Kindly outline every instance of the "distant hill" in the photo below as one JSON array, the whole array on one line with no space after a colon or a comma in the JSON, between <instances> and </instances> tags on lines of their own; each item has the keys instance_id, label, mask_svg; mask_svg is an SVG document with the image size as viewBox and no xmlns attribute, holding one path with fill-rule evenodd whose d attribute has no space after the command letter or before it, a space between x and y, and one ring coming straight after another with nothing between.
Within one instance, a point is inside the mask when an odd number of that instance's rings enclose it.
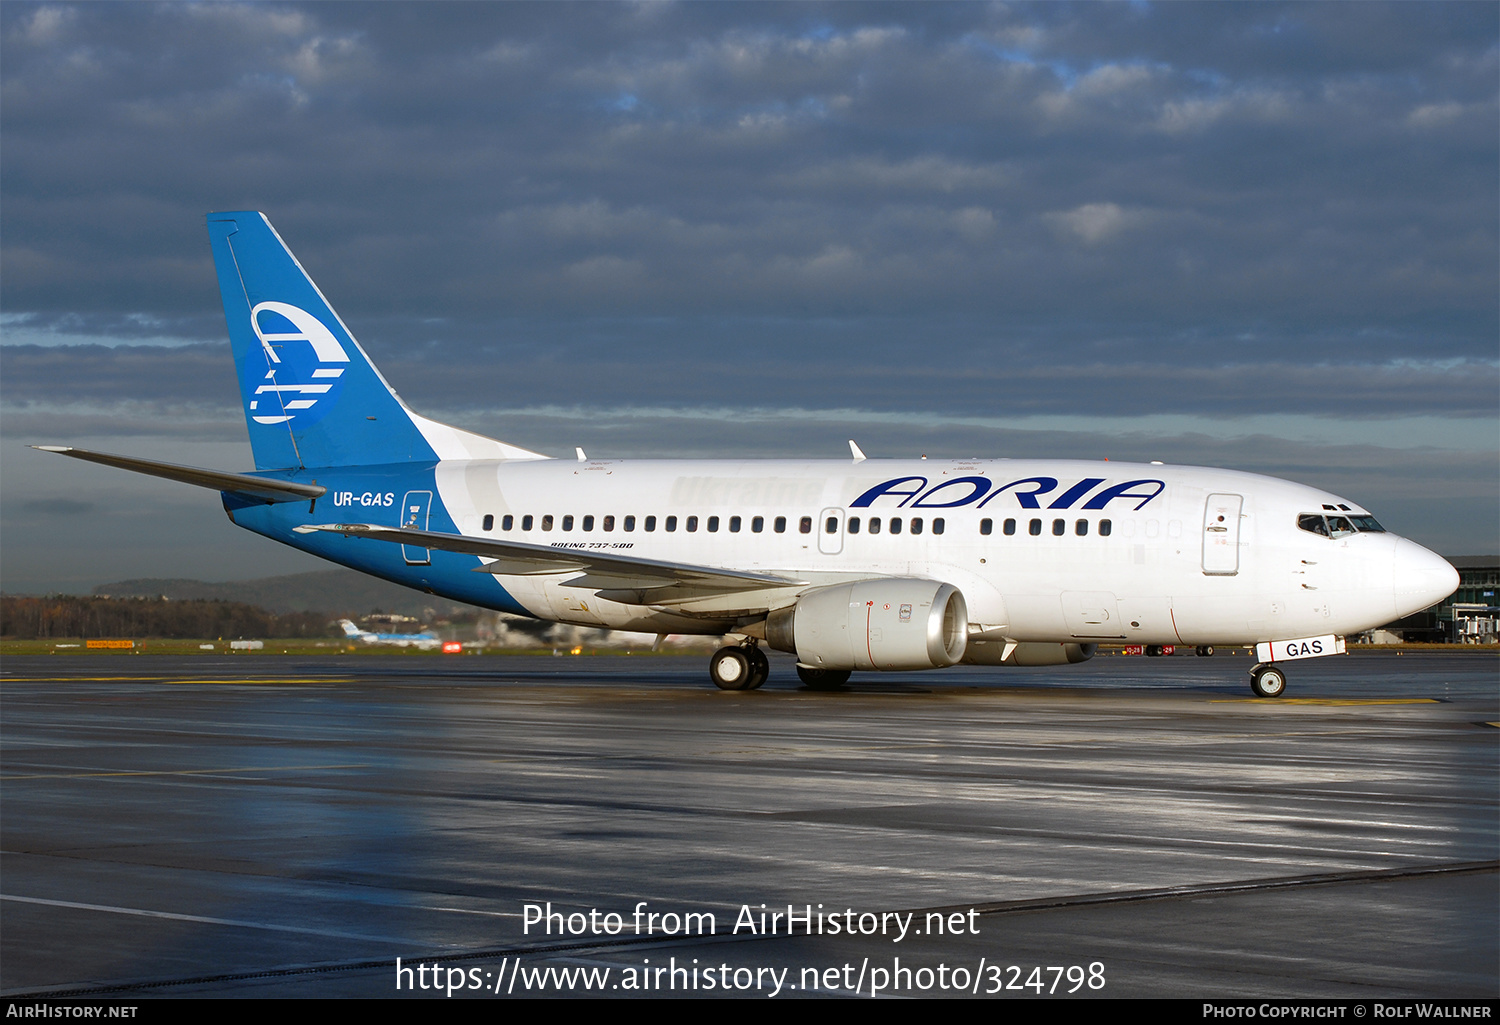
<instances>
[{"instance_id":1,"label":"distant hill","mask_svg":"<svg viewBox=\"0 0 1500 1025\"><path fill-rule=\"evenodd\" d=\"M165 597L176 600L221 600L247 603L278 614L306 611L357 617L376 611L412 616L419 619L442 618L458 612L472 610L472 606L431 595L349 570L332 570L217 583L187 579L141 578L103 584L93 588L93 595L117 597Z\"/></svg>"}]
</instances>

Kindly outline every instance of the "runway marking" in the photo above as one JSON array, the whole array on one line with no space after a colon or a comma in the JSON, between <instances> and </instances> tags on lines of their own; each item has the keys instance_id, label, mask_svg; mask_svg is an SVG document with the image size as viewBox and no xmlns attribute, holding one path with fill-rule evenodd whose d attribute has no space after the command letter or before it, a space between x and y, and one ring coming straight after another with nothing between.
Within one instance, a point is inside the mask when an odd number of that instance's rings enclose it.
<instances>
[{"instance_id":1,"label":"runway marking","mask_svg":"<svg viewBox=\"0 0 1500 1025\"><path fill-rule=\"evenodd\" d=\"M185 678L158 676L140 677L70 677L7 677L4 682L17 683L129 682L173 684L241 684L264 685L330 683L356 683L359 678L351 676L254 678Z\"/></svg>"},{"instance_id":2,"label":"runway marking","mask_svg":"<svg viewBox=\"0 0 1500 1025\"><path fill-rule=\"evenodd\" d=\"M103 777L154 776L211 775L233 773L291 771L301 771L321 769L353 769L370 767L368 762L336 765L272 766L266 767L220 768L192 770L150 770L20 775L0 775L0 782L37 779L65 779Z\"/></svg>"},{"instance_id":3,"label":"runway marking","mask_svg":"<svg viewBox=\"0 0 1500 1025\"><path fill-rule=\"evenodd\" d=\"M236 927L396 944L410 944L410 938L397 938L312 928L157 911L144 909L28 897L16 895L0 894L0 900L4 900L37 905L188 922Z\"/></svg>"},{"instance_id":4,"label":"runway marking","mask_svg":"<svg viewBox=\"0 0 1500 1025\"><path fill-rule=\"evenodd\" d=\"M507 918L523 919L523 913L490 911L474 909L421 905L413 905L418 909L444 912L468 914Z\"/></svg>"},{"instance_id":5,"label":"runway marking","mask_svg":"<svg viewBox=\"0 0 1500 1025\"><path fill-rule=\"evenodd\" d=\"M1311 698L1235 698L1231 699L1211 699L1209 703L1251 703L1293 705L1336 706L1395 705L1433 703L1442 703L1439 699L1425 698L1391 699L1333 699Z\"/></svg>"}]
</instances>

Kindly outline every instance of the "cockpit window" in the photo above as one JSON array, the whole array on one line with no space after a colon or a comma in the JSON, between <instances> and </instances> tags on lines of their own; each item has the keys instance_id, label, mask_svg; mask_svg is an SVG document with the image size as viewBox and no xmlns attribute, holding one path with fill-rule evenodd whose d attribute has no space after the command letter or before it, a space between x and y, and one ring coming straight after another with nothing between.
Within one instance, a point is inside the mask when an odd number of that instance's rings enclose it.
<instances>
[{"instance_id":1,"label":"cockpit window","mask_svg":"<svg viewBox=\"0 0 1500 1025\"><path fill-rule=\"evenodd\" d=\"M1340 537L1357 532L1385 532L1384 528L1371 516L1352 514L1347 516L1339 515L1325 515L1318 513L1303 513L1298 516L1298 525L1300 529L1327 537Z\"/></svg>"},{"instance_id":2,"label":"cockpit window","mask_svg":"<svg viewBox=\"0 0 1500 1025\"><path fill-rule=\"evenodd\" d=\"M1319 514L1300 514L1298 522L1299 529L1327 536L1329 532L1323 517Z\"/></svg>"},{"instance_id":3,"label":"cockpit window","mask_svg":"<svg viewBox=\"0 0 1500 1025\"><path fill-rule=\"evenodd\" d=\"M1336 537L1347 535L1355 532L1353 527L1349 522L1347 518L1343 516L1327 516L1327 522L1331 536Z\"/></svg>"}]
</instances>

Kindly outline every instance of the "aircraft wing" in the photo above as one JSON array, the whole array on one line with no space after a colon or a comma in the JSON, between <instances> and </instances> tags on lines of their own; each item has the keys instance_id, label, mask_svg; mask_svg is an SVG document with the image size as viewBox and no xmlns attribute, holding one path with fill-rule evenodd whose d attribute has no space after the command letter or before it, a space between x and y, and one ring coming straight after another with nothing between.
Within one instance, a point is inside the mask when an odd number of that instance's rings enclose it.
<instances>
[{"instance_id":1,"label":"aircraft wing","mask_svg":"<svg viewBox=\"0 0 1500 1025\"><path fill-rule=\"evenodd\" d=\"M36 449L216 490L238 493L268 503L314 500L327 492L327 488L314 484L305 484L213 470L78 449L64 446L30 446Z\"/></svg>"},{"instance_id":2,"label":"aircraft wing","mask_svg":"<svg viewBox=\"0 0 1500 1025\"><path fill-rule=\"evenodd\" d=\"M575 547L556 547L369 524L322 524L294 528L299 532L322 531L495 559L475 571L518 576L581 573L564 584L604 592L608 598L639 604L672 604L709 595L801 587L806 581L775 575L658 561Z\"/></svg>"}]
</instances>

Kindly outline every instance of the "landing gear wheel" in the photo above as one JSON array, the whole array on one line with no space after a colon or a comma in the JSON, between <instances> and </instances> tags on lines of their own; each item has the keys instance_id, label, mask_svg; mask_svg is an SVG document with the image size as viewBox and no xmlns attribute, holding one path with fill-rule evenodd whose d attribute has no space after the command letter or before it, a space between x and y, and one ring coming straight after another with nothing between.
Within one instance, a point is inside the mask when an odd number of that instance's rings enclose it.
<instances>
[{"instance_id":1,"label":"landing gear wheel","mask_svg":"<svg viewBox=\"0 0 1500 1025\"><path fill-rule=\"evenodd\" d=\"M1164 655L1163 645L1149 645L1145 647L1144 654L1150 657L1160 657Z\"/></svg>"},{"instance_id":2,"label":"landing gear wheel","mask_svg":"<svg viewBox=\"0 0 1500 1025\"><path fill-rule=\"evenodd\" d=\"M709 672L711 680L720 689L731 691L751 689L753 676L752 663L746 649L739 647L726 647L718 650L710 659Z\"/></svg>"},{"instance_id":3,"label":"landing gear wheel","mask_svg":"<svg viewBox=\"0 0 1500 1025\"><path fill-rule=\"evenodd\" d=\"M744 650L750 661L750 678L744 689L749 690L757 689L767 680L770 671L769 660L763 651L758 647L749 647Z\"/></svg>"},{"instance_id":4,"label":"landing gear wheel","mask_svg":"<svg viewBox=\"0 0 1500 1025\"><path fill-rule=\"evenodd\" d=\"M809 689L820 691L830 691L842 688L851 676L850 671L844 670L830 670L798 665L797 670L798 676Z\"/></svg>"},{"instance_id":5,"label":"landing gear wheel","mask_svg":"<svg viewBox=\"0 0 1500 1025\"><path fill-rule=\"evenodd\" d=\"M1274 664L1268 664L1254 668L1251 673L1251 689L1258 697L1267 698L1279 697L1284 693L1286 686L1286 680L1283 670Z\"/></svg>"},{"instance_id":6,"label":"landing gear wheel","mask_svg":"<svg viewBox=\"0 0 1500 1025\"><path fill-rule=\"evenodd\" d=\"M1211 657L1214 653L1213 647L1208 645L1201 645L1196 648L1196 654L1201 657Z\"/></svg>"}]
</instances>

